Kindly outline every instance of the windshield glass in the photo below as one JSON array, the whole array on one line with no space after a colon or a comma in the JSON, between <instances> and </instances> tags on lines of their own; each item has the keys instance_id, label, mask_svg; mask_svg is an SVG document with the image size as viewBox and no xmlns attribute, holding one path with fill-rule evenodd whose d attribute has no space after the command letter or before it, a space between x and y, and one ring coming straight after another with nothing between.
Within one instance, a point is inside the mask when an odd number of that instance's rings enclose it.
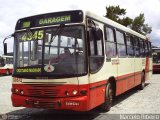
<instances>
[{"instance_id":1,"label":"windshield glass","mask_svg":"<svg viewBox=\"0 0 160 120\"><path fill-rule=\"evenodd\" d=\"M15 58L16 63L15 67L16 67L15 73L26 73L30 72L35 73L41 73L44 75L52 75L50 76L59 75L73 75L82 74L86 72L85 64L85 60L84 35L84 27L82 26L62 26L64 27L60 27L48 28L44 30L29 30L24 32L20 32L16 34L17 43L18 43L16 47L17 51L16 60Z\"/></svg>"},{"instance_id":2,"label":"windshield glass","mask_svg":"<svg viewBox=\"0 0 160 120\"><path fill-rule=\"evenodd\" d=\"M22 32L16 34L17 42L18 43L16 48L18 52L17 53L16 66L19 67L35 66L43 64L42 63L42 46L43 40L42 38L44 37L39 37L39 35L43 36L43 32L45 31L39 30L36 31Z\"/></svg>"}]
</instances>

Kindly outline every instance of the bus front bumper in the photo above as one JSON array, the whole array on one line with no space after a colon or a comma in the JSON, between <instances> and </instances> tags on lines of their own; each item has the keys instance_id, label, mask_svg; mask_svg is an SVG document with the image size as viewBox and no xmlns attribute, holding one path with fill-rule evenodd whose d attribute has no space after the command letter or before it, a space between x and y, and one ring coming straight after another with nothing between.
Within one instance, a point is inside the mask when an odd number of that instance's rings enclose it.
<instances>
[{"instance_id":1,"label":"bus front bumper","mask_svg":"<svg viewBox=\"0 0 160 120\"><path fill-rule=\"evenodd\" d=\"M12 105L15 107L22 107L39 108L53 109L60 110L67 110L82 111L86 111L90 110L88 108L88 97L86 96L73 97L61 98L37 98L33 97L21 96L16 94L12 94L12 98L11 96L12 101Z\"/></svg>"}]
</instances>

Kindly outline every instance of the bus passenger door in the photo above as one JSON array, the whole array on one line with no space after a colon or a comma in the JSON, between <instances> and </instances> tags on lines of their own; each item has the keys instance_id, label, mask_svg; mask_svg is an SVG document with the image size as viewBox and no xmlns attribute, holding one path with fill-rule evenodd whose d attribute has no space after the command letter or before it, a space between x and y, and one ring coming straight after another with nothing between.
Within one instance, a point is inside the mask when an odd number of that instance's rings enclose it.
<instances>
[{"instance_id":1,"label":"bus passenger door","mask_svg":"<svg viewBox=\"0 0 160 120\"><path fill-rule=\"evenodd\" d=\"M103 26L102 24L90 19L88 19L88 33L89 51L89 85L90 92L89 101L90 105L88 106L91 108L93 108L103 103L104 101L104 96L105 94L103 89L105 88L106 82L105 78L103 74L104 74L103 67L104 69L104 56L103 39L103 31L102 33Z\"/></svg>"},{"instance_id":2,"label":"bus passenger door","mask_svg":"<svg viewBox=\"0 0 160 120\"><path fill-rule=\"evenodd\" d=\"M138 38L134 37L134 41L133 39L134 45L135 56L134 61L134 65L135 79L135 86L139 85L141 83L141 79L142 67L142 59L140 55L140 49L139 44L140 42Z\"/></svg>"}]
</instances>

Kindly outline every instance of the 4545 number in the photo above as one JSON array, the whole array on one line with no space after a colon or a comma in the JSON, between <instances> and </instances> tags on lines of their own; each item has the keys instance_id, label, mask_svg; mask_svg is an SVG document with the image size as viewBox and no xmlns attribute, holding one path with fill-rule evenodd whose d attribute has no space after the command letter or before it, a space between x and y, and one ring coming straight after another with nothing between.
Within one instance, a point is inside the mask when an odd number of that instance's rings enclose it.
<instances>
[{"instance_id":1,"label":"4545 number","mask_svg":"<svg viewBox=\"0 0 160 120\"><path fill-rule=\"evenodd\" d=\"M43 39L44 35L44 31L42 30L38 30L40 31L35 31L32 33L33 32L28 33L24 33L21 38L22 41L37 40Z\"/></svg>"}]
</instances>

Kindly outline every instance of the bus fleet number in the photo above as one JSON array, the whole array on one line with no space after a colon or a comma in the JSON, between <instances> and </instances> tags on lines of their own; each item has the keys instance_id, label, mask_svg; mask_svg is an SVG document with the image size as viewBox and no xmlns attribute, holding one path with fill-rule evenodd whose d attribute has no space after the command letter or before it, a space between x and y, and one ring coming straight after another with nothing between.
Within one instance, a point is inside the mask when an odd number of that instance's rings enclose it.
<instances>
[{"instance_id":1,"label":"bus fleet number","mask_svg":"<svg viewBox=\"0 0 160 120\"><path fill-rule=\"evenodd\" d=\"M43 36L44 31L42 30L38 30L40 31L36 31L33 33L24 33L22 36L21 40L24 41L34 40L38 40L43 39L44 34Z\"/></svg>"}]
</instances>

